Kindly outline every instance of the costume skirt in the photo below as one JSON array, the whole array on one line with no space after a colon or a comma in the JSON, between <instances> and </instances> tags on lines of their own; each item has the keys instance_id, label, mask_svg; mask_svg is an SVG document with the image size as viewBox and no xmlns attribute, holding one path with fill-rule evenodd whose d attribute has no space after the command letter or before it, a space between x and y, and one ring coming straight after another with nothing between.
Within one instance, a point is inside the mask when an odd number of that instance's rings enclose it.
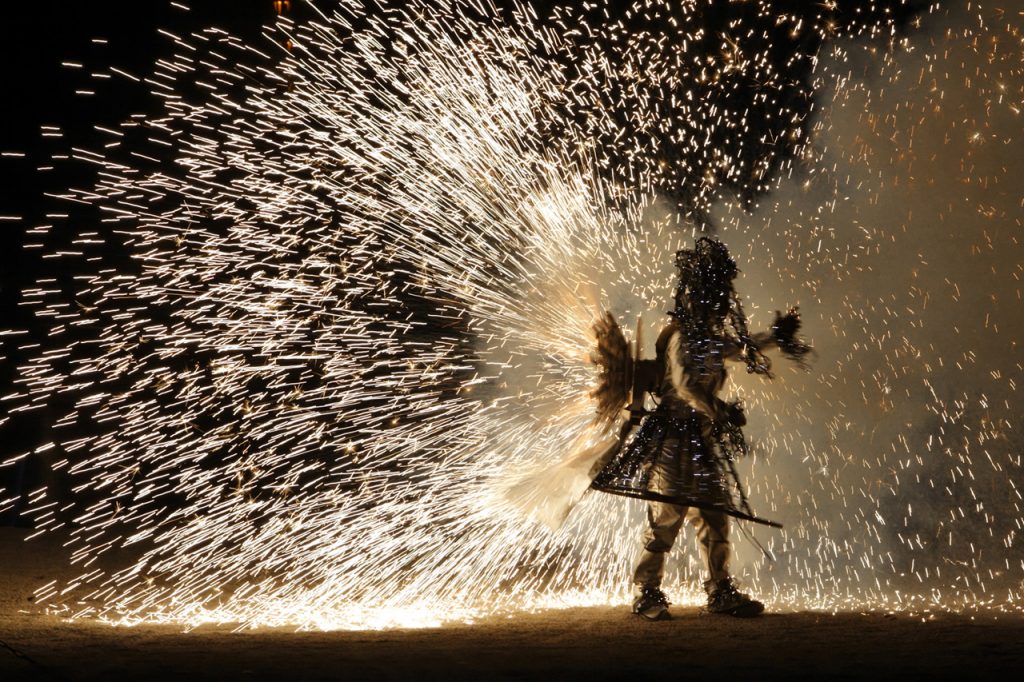
<instances>
[{"instance_id":1,"label":"costume skirt","mask_svg":"<svg viewBox=\"0 0 1024 682\"><path fill-rule=\"evenodd\" d=\"M704 417L695 412L684 414L660 409L645 417L635 434L597 473L591 484L591 488L614 494L722 512L740 518L776 525L753 516L735 470L733 459L737 453L746 451L739 428L719 429Z\"/></svg>"}]
</instances>

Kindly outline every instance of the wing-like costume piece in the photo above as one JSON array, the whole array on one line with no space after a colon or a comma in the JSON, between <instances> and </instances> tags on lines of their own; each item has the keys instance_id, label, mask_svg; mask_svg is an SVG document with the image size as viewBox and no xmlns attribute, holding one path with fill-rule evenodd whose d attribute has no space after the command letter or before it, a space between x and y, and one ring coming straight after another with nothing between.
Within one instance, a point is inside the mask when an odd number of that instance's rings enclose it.
<instances>
[{"instance_id":1,"label":"wing-like costume piece","mask_svg":"<svg viewBox=\"0 0 1024 682\"><path fill-rule=\"evenodd\" d=\"M615 318L609 311L595 322L592 327L596 340L596 346L591 355L591 360L599 369L597 386L590 393L596 404L596 413L595 422L600 426L611 429L617 421L624 406L630 401L634 372L634 359L631 353L631 348Z\"/></svg>"},{"instance_id":2,"label":"wing-like costume piece","mask_svg":"<svg viewBox=\"0 0 1024 682\"><path fill-rule=\"evenodd\" d=\"M623 410L634 394L633 387L636 363L625 335L612 314L607 312L591 327L597 342L590 359L598 368L598 382L590 394L595 403L596 414L593 424L576 440L563 460L554 465L542 466L505 491L503 497L517 510L554 530L561 526L571 510L591 485L594 477L620 450L629 429L629 418Z\"/></svg>"}]
</instances>

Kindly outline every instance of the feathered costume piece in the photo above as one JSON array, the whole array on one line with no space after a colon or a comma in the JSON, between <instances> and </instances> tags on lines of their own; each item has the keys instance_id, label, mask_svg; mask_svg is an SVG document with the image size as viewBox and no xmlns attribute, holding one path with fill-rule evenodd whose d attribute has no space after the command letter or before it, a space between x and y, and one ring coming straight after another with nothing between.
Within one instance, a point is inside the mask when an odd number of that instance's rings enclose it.
<instances>
[{"instance_id":1,"label":"feathered costume piece","mask_svg":"<svg viewBox=\"0 0 1024 682\"><path fill-rule=\"evenodd\" d=\"M623 406L628 402L633 389L635 362L630 353L630 345L612 314L606 312L592 327L597 342L590 359L598 368L598 383L589 395L596 403L596 415L593 423L574 443L566 457L559 463L533 471L504 492L504 497L515 509L556 531L565 520L571 510L590 487L596 473L619 451L628 432L629 423L623 416Z\"/></svg>"},{"instance_id":2,"label":"feathered costume piece","mask_svg":"<svg viewBox=\"0 0 1024 682\"><path fill-rule=\"evenodd\" d=\"M611 312L606 312L604 316L595 321L592 327L597 344L591 355L591 360L599 369L597 386L591 391L590 396L595 400L597 413L594 421L599 425L608 428L612 427L620 416L623 407L630 399L634 375L633 368L634 360L630 354L630 346Z\"/></svg>"}]
</instances>

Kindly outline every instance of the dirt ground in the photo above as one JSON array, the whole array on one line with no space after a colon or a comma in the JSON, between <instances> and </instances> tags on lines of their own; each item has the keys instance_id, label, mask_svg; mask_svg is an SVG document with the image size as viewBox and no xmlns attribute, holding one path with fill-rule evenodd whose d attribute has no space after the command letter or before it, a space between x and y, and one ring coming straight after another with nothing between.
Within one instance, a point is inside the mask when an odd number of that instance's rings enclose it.
<instances>
[{"instance_id":1,"label":"dirt ground","mask_svg":"<svg viewBox=\"0 0 1024 682\"><path fill-rule=\"evenodd\" d=\"M928 621L908 615L865 614L777 613L750 620L700 615L696 609L676 609L673 621L649 623L630 615L626 606L552 611L438 629L359 632L299 633L277 630L235 633L228 629L202 628L185 634L180 628L150 626L115 628L92 622L69 622L39 613L30 598L33 588L58 576L63 569L59 544L54 542L24 543L25 531L0 527L0 680L265 680L559 680L670 679L874 679L1018 679L1024 664L1024 616L940 615Z\"/></svg>"}]
</instances>

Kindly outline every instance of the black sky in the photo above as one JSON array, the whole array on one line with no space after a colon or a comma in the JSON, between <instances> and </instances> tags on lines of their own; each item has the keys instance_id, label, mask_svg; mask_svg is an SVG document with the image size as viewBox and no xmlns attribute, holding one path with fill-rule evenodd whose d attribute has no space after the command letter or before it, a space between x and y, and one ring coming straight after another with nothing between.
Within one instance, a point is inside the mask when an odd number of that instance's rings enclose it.
<instances>
[{"instance_id":1,"label":"black sky","mask_svg":"<svg viewBox=\"0 0 1024 682\"><path fill-rule=\"evenodd\" d=\"M12 391L17 364L25 359L24 344L46 338L47 328L19 303L24 288L34 285L38 278L70 275L43 258L44 252L56 250L78 230L61 228L68 223L89 224L99 218L95 207L81 207L47 196L74 187L90 187L96 181L95 168L81 162L52 160L74 149L94 149L107 141L95 126L114 128L134 113L155 111L159 104L146 87L127 78L109 77L111 66L143 78L152 71L154 60L168 53L171 40L158 29L184 34L214 25L247 40L259 42L261 27L275 17L272 0L223 0L195 3L189 12L176 8L167 0L111 0L104 2L67 2L63 0L40 0L18 4L0 25L0 58L6 67L0 70L0 88L6 106L0 107L0 169L4 187L0 192L0 321L0 330L26 330L29 336L0 339L0 397ZM48 430L46 413L0 426L5 454L34 448ZM45 238L34 238L30 230L50 224L55 226ZM60 128L60 137L44 137L42 126ZM0 490L12 482L7 479L19 472L8 470L0 478ZM24 248L32 242L45 242L46 249ZM71 213L67 221L53 216ZM0 406L0 422L7 408Z\"/></svg>"},{"instance_id":2,"label":"black sky","mask_svg":"<svg viewBox=\"0 0 1024 682\"><path fill-rule=\"evenodd\" d=\"M89 172L79 164L64 164L51 171L37 171L50 163L50 155L72 147L91 147L97 142L96 125L115 126L133 112L152 108L153 100L144 87L135 86L126 79L94 78L112 65L142 76L149 72L156 57L166 52L169 39L159 34L158 29L184 32L208 25L218 25L245 38L257 38L261 25L274 17L271 0L221 0L199 3L189 12L176 9L164 0L114 0L106 2L67 2L60 0L41 0L21 4L4 25L0 51L5 68L0 71L0 91L8 104L0 109L0 151L26 153L22 159L8 157L3 160L4 189L0 199L0 215L22 217L23 223L6 222L2 227L2 259L0 265L4 319L10 312L11 287L18 281L23 282L32 260L19 251L22 228L44 222L46 213L62 210L42 196L89 180ZM42 125L61 127L65 137L46 139L39 134ZM82 64L80 69L63 66L64 61Z\"/></svg>"}]
</instances>

